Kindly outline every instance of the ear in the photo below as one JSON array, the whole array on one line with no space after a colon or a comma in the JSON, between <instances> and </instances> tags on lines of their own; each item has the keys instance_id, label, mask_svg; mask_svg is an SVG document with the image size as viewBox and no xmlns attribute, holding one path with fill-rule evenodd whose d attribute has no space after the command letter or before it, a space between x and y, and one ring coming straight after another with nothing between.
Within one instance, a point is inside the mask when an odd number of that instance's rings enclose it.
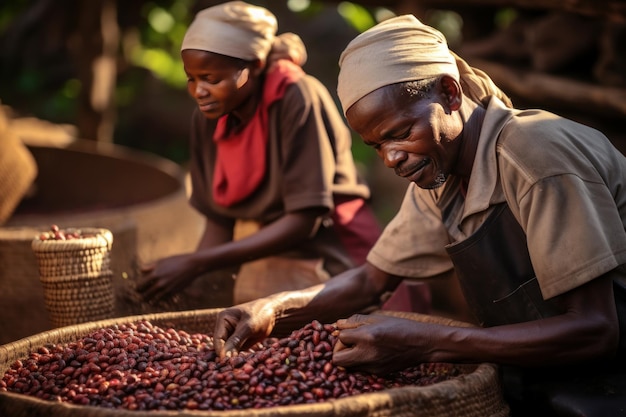
<instances>
[{"instance_id":1,"label":"ear","mask_svg":"<svg viewBox=\"0 0 626 417\"><path fill-rule=\"evenodd\" d=\"M246 67L239 71L239 75L236 79L236 85L238 89L242 88L247 82L249 78L249 75L250 71L248 67Z\"/></svg>"},{"instance_id":2,"label":"ear","mask_svg":"<svg viewBox=\"0 0 626 417\"><path fill-rule=\"evenodd\" d=\"M461 87L457 80L452 77L448 75L443 75L439 81L440 92L445 102L448 106L451 111L457 111L461 107L463 96Z\"/></svg>"}]
</instances>

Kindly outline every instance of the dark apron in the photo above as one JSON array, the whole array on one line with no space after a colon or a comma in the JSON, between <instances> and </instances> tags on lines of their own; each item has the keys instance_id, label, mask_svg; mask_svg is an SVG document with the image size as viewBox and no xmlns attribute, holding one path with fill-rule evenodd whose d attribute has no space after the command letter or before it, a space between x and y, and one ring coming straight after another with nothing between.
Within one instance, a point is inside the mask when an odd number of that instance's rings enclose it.
<instances>
[{"instance_id":1,"label":"dark apron","mask_svg":"<svg viewBox=\"0 0 626 417\"><path fill-rule=\"evenodd\" d=\"M446 249L453 262L460 285L469 306L481 325L485 327L517 323L539 319L559 314L554 302L543 300L527 248L526 235L507 205L503 203L497 207L480 228L465 241L448 245ZM549 371L525 370L513 367L501 367L504 392L514 417L540 414L544 416L626 416L626 378L619 358L625 354L619 353L615 363L601 369L594 365L591 370L584 370L577 367ZM626 333L626 289L616 282L614 288L622 336ZM622 338L619 352L623 352L625 343Z\"/></svg>"},{"instance_id":2,"label":"dark apron","mask_svg":"<svg viewBox=\"0 0 626 417\"><path fill-rule=\"evenodd\" d=\"M543 300L528 251L525 233L511 212L507 204L500 204L476 232L464 241L448 245L446 249L453 263L462 290L468 304L481 326L486 327L523 322L552 316L559 313L552 302Z\"/></svg>"}]
</instances>

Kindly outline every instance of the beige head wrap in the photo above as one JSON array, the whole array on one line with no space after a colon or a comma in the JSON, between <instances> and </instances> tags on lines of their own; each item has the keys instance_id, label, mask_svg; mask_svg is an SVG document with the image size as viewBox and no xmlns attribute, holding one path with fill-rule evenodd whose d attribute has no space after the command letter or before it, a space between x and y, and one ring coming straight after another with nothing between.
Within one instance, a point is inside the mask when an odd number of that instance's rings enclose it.
<instances>
[{"instance_id":1,"label":"beige head wrap","mask_svg":"<svg viewBox=\"0 0 626 417\"><path fill-rule=\"evenodd\" d=\"M240 1L231 1L204 9L197 13L186 33L181 46L181 51L187 49L194 49L212 52L249 61L259 59L265 62L268 55L275 47L280 48L280 53L292 59L296 64L301 65L306 61L306 49L300 38L296 34L286 33L277 37L277 18L267 9Z\"/></svg>"},{"instance_id":2,"label":"beige head wrap","mask_svg":"<svg viewBox=\"0 0 626 417\"><path fill-rule=\"evenodd\" d=\"M366 95L381 87L402 82L426 79L445 74L452 76L459 82L466 96L479 103L485 98L494 94L510 106L510 101L485 73L470 66L463 60L448 49L446 40L442 33L431 27L423 24L412 15L403 15L386 20L361 34L351 41L341 55L339 62L340 68L337 91L344 113L357 101Z\"/></svg>"},{"instance_id":3,"label":"beige head wrap","mask_svg":"<svg viewBox=\"0 0 626 417\"><path fill-rule=\"evenodd\" d=\"M289 59L297 65L302 67L306 62L308 57L305 45L300 37L293 33L287 32L276 37L272 47L271 55L276 57L278 59Z\"/></svg>"},{"instance_id":4,"label":"beige head wrap","mask_svg":"<svg viewBox=\"0 0 626 417\"><path fill-rule=\"evenodd\" d=\"M232 1L204 9L197 13L186 33L180 50L193 49L208 51L246 60L265 59L271 48L277 28L277 21L274 15L264 8L252 5L239 1Z\"/></svg>"}]
</instances>

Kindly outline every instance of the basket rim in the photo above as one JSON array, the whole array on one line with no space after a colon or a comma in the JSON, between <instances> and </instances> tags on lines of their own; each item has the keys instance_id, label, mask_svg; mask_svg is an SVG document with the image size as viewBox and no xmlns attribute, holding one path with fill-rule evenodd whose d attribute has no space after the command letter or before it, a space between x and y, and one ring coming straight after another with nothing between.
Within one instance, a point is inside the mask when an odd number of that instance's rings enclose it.
<instances>
[{"instance_id":1,"label":"basket rim","mask_svg":"<svg viewBox=\"0 0 626 417\"><path fill-rule=\"evenodd\" d=\"M35 252L50 252L73 251L82 249L99 248L106 248L110 249L113 241L113 234L109 229L103 228L85 227L75 228L93 234L93 236L82 237L66 240L57 240L53 239L41 240L38 235L34 236L31 244L32 248Z\"/></svg>"}]
</instances>

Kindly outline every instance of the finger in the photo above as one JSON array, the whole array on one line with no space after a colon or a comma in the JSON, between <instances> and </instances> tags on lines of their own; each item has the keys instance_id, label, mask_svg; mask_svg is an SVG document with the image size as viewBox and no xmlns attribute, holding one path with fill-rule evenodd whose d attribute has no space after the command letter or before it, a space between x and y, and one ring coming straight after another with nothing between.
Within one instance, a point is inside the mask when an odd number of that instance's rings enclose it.
<instances>
[{"instance_id":1,"label":"finger","mask_svg":"<svg viewBox=\"0 0 626 417\"><path fill-rule=\"evenodd\" d=\"M150 300L150 302L155 303L156 303L169 299L170 296L169 293L163 290L153 290L155 291L147 292L145 293L144 297L146 300Z\"/></svg>"},{"instance_id":2,"label":"finger","mask_svg":"<svg viewBox=\"0 0 626 417\"><path fill-rule=\"evenodd\" d=\"M347 319L341 319L336 322L337 328L341 330L348 329L354 329L359 327L366 323L368 316L366 315L357 314L352 316Z\"/></svg>"},{"instance_id":3,"label":"finger","mask_svg":"<svg viewBox=\"0 0 626 417\"><path fill-rule=\"evenodd\" d=\"M174 285L171 281L167 281L166 279L148 275L142 280L140 280L136 287L137 292L141 293L141 294L145 300L160 301L167 299L177 292L180 285Z\"/></svg>"},{"instance_id":4,"label":"finger","mask_svg":"<svg viewBox=\"0 0 626 417\"><path fill-rule=\"evenodd\" d=\"M214 345L216 352L222 358L226 356L229 352L234 353L238 352L241 347L237 345L242 343L242 339L241 334L243 333L242 329L238 329L238 315L235 313L221 312L218 316L214 333Z\"/></svg>"},{"instance_id":5,"label":"finger","mask_svg":"<svg viewBox=\"0 0 626 417\"><path fill-rule=\"evenodd\" d=\"M334 346L333 351L334 353L338 352L342 350L348 349L351 347L348 345L344 344L341 340L337 339Z\"/></svg>"},{"instance_id":6,"label":"finger","mask_svg":"<svg viewBox=\"0 0 626 417\"><path fill-rule=\"evenodd\" d=\"M225 343L224 339L223 339L219 337L214 337L214 347L216 354L217 352L218 357L222 358L225 356L224 347Z\"/></svg>"},{"instance_id":7,"label":"finger","mask_svg":"<svg viewBox=\"0 0 626 417\"><path fill-rule=\"evenodd\" d=\"M238 336L237 336L232 335L228 340L227 339L224 345L223 352L224 356L228 357L236 355L241 349L242 341Z\"/></svg>"},{"instance_id":8,"label":"finger","mask_svg":"<svg viewBox=\"0 0 626 417\"><path fill-rule=\"evenodd\" d=\"M226 357L238 353L246 342L248 337L243 335L241 329L236 329L232 336L227 339L224 345L223 351Z\"/></svg>"},{"instance_id":9,"label":"finger","mask_svg":"<svg viewBox=\"0 0 626 417\"><path fill-rule=\"evenodd\" d=\"M359 336L360 332L357 328L349 328L347 329L343 329L339 332L336 344L337 343L341 342L344 346L351 347L355 346L360 340Z\"/></svg>"},{"instance_id":10,"label":"finger","mask_svg":"<svg viewBox=\"0 0 626 417\"><path fill-rule=\"evenodd\" d=\"M345 367L351 367L359 363L357 351L354 347L343 345L343 348L339 350L335 350L333 353L332 361L335 365Z\"/></svg>"},{"instance_id":11,"label":"finger","mask_svg":"<svg viewBox=\"0 0 626 417\"><path fill-rule=\"evenodd\" d=\"M155 278L150 277L150 279L143 280L138 282L136 286L136 291L142 294L143 297L147 299L153 297L158 290L157 283Z\"/></svg>"},{"instance_id":12,"label":"finger","mask_svg":"<svg viewBox=\"0 0 626 417\"><path fill-rule=\"evenodd\" d=\"M143 283L141 287L137 287L137 291L142 295L143 299L152 302L157 302L163 300L169 296L169 293L166 288L163 288L155 278L150 281Z\"/></svg>"},{"instance_id":13,"label":"finger","mask_svg":"<svg viewBox=\"0 0 626 417\"><path fill-rule=\"evenodd\" d=\"M217 320L214 332L214 348L219 357L225 357L224 347L225 341L228 337L228 332L226 326L227 325L226 321L218 316L218 320Z\"/></svg>"}]
</instances>

